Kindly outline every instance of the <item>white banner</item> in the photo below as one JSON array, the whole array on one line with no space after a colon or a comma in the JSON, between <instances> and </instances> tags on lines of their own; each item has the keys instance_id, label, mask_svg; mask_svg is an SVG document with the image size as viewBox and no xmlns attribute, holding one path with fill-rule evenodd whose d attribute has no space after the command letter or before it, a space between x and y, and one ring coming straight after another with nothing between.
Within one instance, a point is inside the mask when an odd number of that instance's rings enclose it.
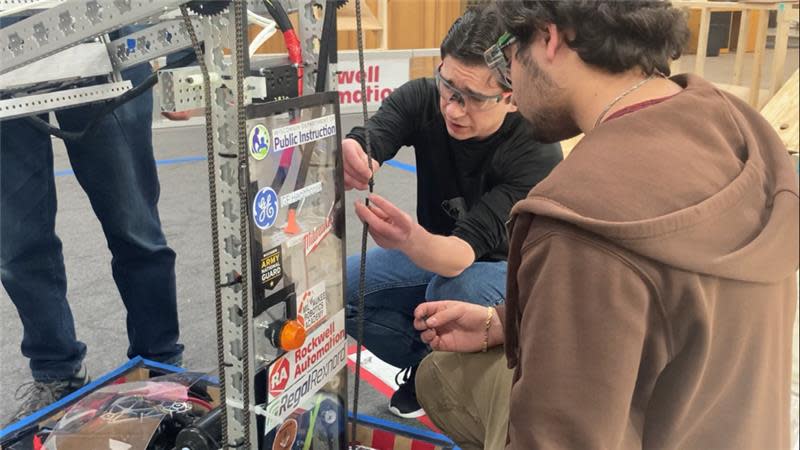
<instances>
[{"instance_id":1,"label":"white banner","mask_svg":"<svg viewBox=\"0 0 800 450\"><path fill-rule=\"evenodd\" d=\"M409 80L409 58L393 59L375 59L371 58L365 62L365 80L368 109L373 112L379 108L383 100L397 88ZM361 89L361 81L358 60L340 60L337 65L338 75L338 88L340 100L340 109L342 113L356 113L361 111L362 94Z\"/></svg>"}]
</instances>

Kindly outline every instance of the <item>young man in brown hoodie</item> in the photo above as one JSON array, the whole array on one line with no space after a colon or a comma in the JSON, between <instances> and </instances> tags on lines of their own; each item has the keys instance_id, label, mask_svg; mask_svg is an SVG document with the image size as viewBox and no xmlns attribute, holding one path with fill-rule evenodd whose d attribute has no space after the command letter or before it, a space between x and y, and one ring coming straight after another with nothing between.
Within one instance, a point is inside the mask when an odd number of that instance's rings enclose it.
<instances>
[{"instance_id":1,"label":"young man in brown hoodie","mask_svg":"<svg viewBox=\"0 0 800 450\"><path fill-rule=\"evenodd\" d=\"M507 303L494 309L453 301L425 303L417 307L415 325L433 349L456 353L435 352L422 363L417 374L418 398L434 422L466 449L783 449L789 446L789 385L798 260L798 181L782 143L766 121L748 105L698 77L686 74L666 79L670 60L678 56L688 36L683 16L666 1L530 1L500 1L499 5L507 32L486 60L513 83L514 101L544 142L566 139L583 131L586 135L569 157L511 211Z\"/></svg>"}]
</instances>

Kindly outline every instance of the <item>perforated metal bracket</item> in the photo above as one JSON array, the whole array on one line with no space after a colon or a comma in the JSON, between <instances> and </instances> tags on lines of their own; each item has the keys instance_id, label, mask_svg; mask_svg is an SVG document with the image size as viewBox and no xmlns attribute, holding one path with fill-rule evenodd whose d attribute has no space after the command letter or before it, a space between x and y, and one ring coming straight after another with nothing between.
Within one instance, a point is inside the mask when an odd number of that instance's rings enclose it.
<instances>
[{"instance_id":1,"label":"perforated metal bracket","mask_svg":"<svg viewBox=\"0 0 800 450\"><path fill-rule=\"evenodd\" d=\"M45 0L47 1L39 0L0 0L0 12L7 12L11 14L24 11L27 12L50 8L55 5L66 1L68 0Z\"/></svg>"},{"instance_id":2,"label":"perforated metal bracket","mask_svg":"<svg viewBox=\"0 0 800 450\"><path fill-rule=\"evenodd\" d=\"M45 57L89 39L162 12L185 2L185 0L74 0L69 2L60 4L0 30L0 74Z\"/></svg>"},{"instance_id":3,"label":"perforated metal bracket","mask_svg":"<svg viewBox=\"0 0 800 450\"><path fill-rule=\"evenodd\" d=\"M184 68L159 71L159 82L156 86L160 89L161 107L162 112L174 112L204 107L204 85L201 71L197 66ZM250 76L245 79L245 103L250 104L253 98L267 98L266 84L263 78ZM221 86L219 74L211 71L210 75L213 92Z\"/></svg>"},{"instance_id":4,"label":"perforated metal bracket","mask_svg":"<svg viewBox=\"0 0 800 450\"><path fill-rule=\"evenodd\" d=\"M0 100L0 120L10 119L42 113L114 98L131 89L131 81L125 81L81 88L71 89L41 94L30 95L25 97Z\"/></svg>"},{"instance_id":5,"label":"perforated metal bracket","mask_svg":"<svg viewBox=\"0 0 800 450\"><path fill-rule=\"evenodd\" d=\"M108 52L115 69L121 71L141 63L149 61L192 46L189 35L182 20L170 20L128 35L108 43ZM195 30L199 40L203 41L202 29L199 25L199 20L194 17Z\"/></svg>"},{"instance_id":6,"label":"perforated metal bracket","mask_svg":"<svg viewBox=\"0 0 800 450\"><path fill-rule=\"evenodd\" d=\"M7 90L17 90L24 87L36 85L42 83L57 82L103 75L108 75L113 70L104 44L97 42L78 45L4 74L0 76L0 91Z\"/></svg>"}]
</instances>

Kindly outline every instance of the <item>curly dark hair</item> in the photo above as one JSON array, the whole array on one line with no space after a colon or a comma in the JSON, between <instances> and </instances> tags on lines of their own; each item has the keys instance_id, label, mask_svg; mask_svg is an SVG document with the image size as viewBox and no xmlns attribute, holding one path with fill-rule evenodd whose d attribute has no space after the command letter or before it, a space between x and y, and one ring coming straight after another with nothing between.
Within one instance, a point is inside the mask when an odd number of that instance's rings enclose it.
<instances>
[{"instance_id":1,"label":"curly dark hair","mask_svg":"<svg viewBox=\"0 0 800 450\"><path fill-rule=\"evenodd\" d=\"M440 47L441 57L450 56L465 64L473 66L485 64L483 55L484 51L496 43L502 32L501 24L497 16L497 11L487 2L483 1L468 8L452 25L443 40Z\"/></svg>"},{"instance_id":2,"label":"curly dark hair","mask_svg":"<svg viewBox=\"0 0 800 450\"><path fill-rule=\"evenodd\" d=\"M560 30L574 30L575 37L567 43L586 63L613 73L619 73L638 67L648 76L658 71L669 76L669 61L679 58L690 35L685 15L668 1L650 0L498 0L497 7L504 26L520 42L519 50L527 48L537 32L544 30L547 24L555 24Z\"/></svg>"}]
</instances>

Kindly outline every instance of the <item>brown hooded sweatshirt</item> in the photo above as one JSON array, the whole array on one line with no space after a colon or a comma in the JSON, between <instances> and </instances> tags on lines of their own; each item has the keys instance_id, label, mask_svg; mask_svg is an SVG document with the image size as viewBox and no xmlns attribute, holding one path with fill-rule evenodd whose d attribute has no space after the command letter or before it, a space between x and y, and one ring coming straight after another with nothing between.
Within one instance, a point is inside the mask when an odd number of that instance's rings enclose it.
<instances>
[{"instance_id":1,"label":"brown hooded sweatshirt","mask_svg":"<svg viewBox=\"0 0 800 450\"><path fill-rule=\"evenodd\" d=\"M672 79L686 89L666 101L607 122L586 135L569 157L512 210L508 292L504 320L507 358L514 371L507 449L679 449L683 450L784 449L789 447L789 396L793 315L797 299L795 273L798 267L798 181L783 144L767 122L755 110L696 76L679 76Z\"/></svg>"}]
</instances>

